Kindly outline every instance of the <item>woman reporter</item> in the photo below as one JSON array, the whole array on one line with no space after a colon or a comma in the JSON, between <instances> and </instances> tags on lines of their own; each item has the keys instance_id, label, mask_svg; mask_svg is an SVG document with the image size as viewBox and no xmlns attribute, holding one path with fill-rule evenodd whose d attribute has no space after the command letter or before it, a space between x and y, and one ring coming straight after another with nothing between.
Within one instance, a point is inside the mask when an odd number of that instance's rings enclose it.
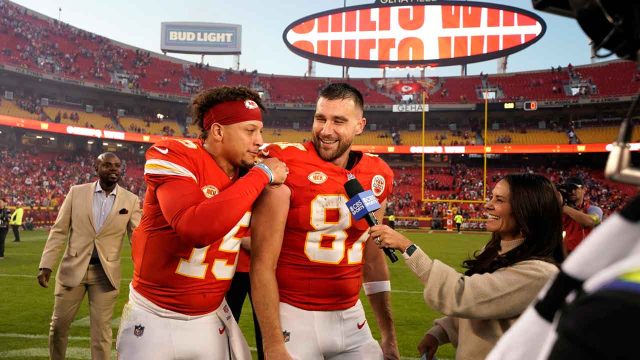
<instances>
[{"instance_id":1,"label":"woman reporter","mask_svg":"<svg viewBox=\"0 0 640 360\"><path fill-rule=\"evenodd\" d=\"M509 174L495 185L491 199L485 206L487 218L487 230L493 232L490 241L471 258L463 261L464 274L438 260L434 259L404 236L385 225L376 225L370 229L370 240L375 241L380 248L387 247L402 251L406 264L424 284L424 300L431 307L446 315L436 320L434 326L428 330L418 347L421 354L427 353L427 359L432 359L438 346L449 342L456 347L456 359L484 359L500 337L526 308L549 279L557 273L559 264L562 260L562 234L561 209L554 186L546 177L532 174Z\"/></svg>"}]
</instances>

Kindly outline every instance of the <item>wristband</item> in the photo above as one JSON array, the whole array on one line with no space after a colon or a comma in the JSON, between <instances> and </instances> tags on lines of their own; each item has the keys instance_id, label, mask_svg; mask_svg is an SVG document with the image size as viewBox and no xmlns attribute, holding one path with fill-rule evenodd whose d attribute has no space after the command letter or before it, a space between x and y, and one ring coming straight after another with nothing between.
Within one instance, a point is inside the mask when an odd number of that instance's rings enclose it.
<instances>
[{"instance_id":1,"label":"wristband","mask_svg":"<svg viewBox=\"0 0 640 360\"><path fill-rule=\"evenodd\" d=\"M391 281L387 280L385 281L381 281L367 282L363 283L363 287L365 295L371 295L382 292L391 292L391 287L390 282Z\"/></svg>"},{"instance_id":2,"label":"wristband","mask_svg":"<svg viewBox=\"0 0 640 360\"><path fill-rule=\"evenodd\" d=\"M260 163L258 165L257 163L254 167L258 168L265 172L265 173L269 178L269 183L270 185L273 181L273 174L269 167L264 164Z\"/></svg>"}]
</instances>

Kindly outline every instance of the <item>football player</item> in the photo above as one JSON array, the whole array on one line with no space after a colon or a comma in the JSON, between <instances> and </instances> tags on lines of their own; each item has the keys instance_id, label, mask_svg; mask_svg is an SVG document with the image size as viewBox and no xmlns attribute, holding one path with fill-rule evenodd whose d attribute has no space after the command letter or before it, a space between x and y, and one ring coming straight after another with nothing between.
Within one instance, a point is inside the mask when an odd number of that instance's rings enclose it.
<instances>
[{"instance_id":1,"label":"football player","mask_svg":"<svg viewBox=\"0 0 640 360\"><path fill-rule=\"evenodd\" d=\"M134 233L132 243L134 270L128 303L123 311L117 343L118 359L229 359L229 342L237 359L251 358L248 347L223 298L235 271L241 238L245 236L250 223L250 212L253 203L268 184L280 184L286 179L287 167L276 158L266 159L255 166L263 140L261 135L263 106L257 93L245 87L220 87L202 91L192 102L193 117L202 131L199 140L161 140L147 150L144 171L147 188L141 224Z\"/></svg>"},{"instance_id":2,"label":"football player","mask_svg":"<svg viewBox=\"0 0 640 360\"><path fill-rule=\"evenodd\" d=\"M303 144L272 144L264 150L267 155L279 158L286 163L290 170L285 185L265 191L255 204L252 225L252 252L250 276L255 307L262 332L266 359L399 359L390 306L390 286L388 269L382 252L374 244L366 242L369 227L364 220L354 221L345 203L348 199L343 184L354 176L384 204L376 215L381 219L386 198L391 191L393 174L388 165L378 157L350 150L354 137L362 132L366 123L363 113L363 98L358 90L347 84L329 84L321 91L314 117L311 142ZM374 311L382 338L379 345L372 336L358 295L363 282L365 291Z\"/></svg>"}]
</instances>

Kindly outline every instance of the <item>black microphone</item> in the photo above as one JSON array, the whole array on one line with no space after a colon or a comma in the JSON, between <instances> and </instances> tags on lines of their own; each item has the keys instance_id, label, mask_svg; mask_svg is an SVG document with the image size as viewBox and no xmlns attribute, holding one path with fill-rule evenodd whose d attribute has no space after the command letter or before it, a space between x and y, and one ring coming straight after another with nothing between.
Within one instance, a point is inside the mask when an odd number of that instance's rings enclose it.
<instances>
[{"instance_id":1,"label":"black microphone","mask_svg":"<svg viewBox=\"0 0 640 360\"><path fill-rule=\"evenodd\" d=\"M364 218L370 227L379 224L373 213L381 207L372 191L371 190L365 191L362 186L356 178L354 178L345 182L344 187L350 200L347 203L347 207L356 220ZM399 260L393 249L386 247L382 249L391 262L395 262Z\"/></svg>"}]
</instances>

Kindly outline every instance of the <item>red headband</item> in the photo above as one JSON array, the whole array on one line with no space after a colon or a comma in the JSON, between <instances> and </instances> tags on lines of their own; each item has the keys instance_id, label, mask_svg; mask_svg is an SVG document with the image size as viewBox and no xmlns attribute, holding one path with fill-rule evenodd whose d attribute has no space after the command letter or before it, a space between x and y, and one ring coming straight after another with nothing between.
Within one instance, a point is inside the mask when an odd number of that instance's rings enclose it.
<instances>
[{"instance_id":1,"label":"red headband","mask_svg":"<svg viewBox=\"0 0 640 360\"><path fill-rule=\"evenodd\" d=\"M260 108L256 102L249 99L243 100L229 101L217 104L208 110L204 117L203 125L205 130L208 131L214 123L218 123L222 125L228 125L253 120L262 121L262 113Z\"/></svg>"}]
</instances>

